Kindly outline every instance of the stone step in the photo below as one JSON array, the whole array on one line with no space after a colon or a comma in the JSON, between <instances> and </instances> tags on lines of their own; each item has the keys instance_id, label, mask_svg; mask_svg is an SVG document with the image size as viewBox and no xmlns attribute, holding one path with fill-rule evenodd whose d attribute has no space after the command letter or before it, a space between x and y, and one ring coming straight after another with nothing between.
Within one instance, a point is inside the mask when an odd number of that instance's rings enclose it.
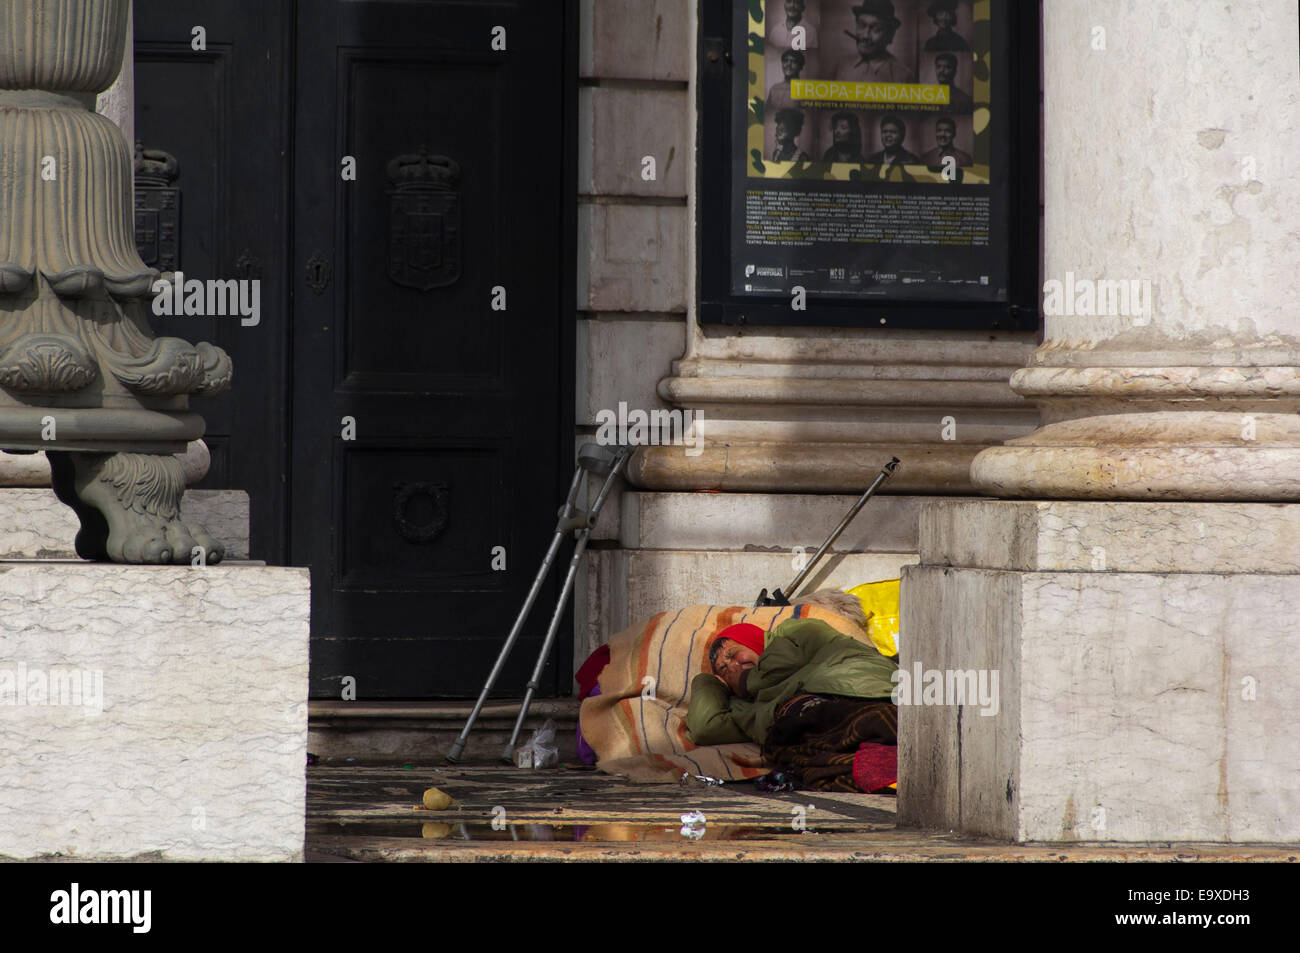
<instances>
[{"instance_id":1,"label":"stone step","mask_svg":"<svg viewBox=\"0 0 1300 953\"><path fill-rule=\"evenodd\" d=\"M472 701L394 702L318 700L310 702L308 750L325 762L341 762L353 757L357 762L388 763L439 762L448 754L473 708ZM522 699L506 699L487 702L474 725L461 760L474 763L493 763L500 758L514 725ZM575 734L580 703L576 698L534 699L520 736L521 744L549 718L556 722L556 741L561 761L577 760Z\"/></svg>"}]
</instances>

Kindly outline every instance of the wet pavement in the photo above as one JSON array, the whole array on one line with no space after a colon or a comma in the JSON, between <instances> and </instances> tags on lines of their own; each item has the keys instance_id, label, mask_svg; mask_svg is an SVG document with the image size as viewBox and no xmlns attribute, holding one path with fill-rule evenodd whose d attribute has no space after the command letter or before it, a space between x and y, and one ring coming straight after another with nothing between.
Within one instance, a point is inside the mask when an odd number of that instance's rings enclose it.
<instances>
[{"instance_id":1,"label":"wet pavement","mask_svg":"<svg viewBox=\"0 0 1300 953\"><path fill-rule=\"evenodd\" d=\"M750 781L719 785L693 779L681 784L635 784L577 764L533 772L498 764L460 765L374 765L330 763L308 768L307 857L308 862L667 861L801 860L836 861L1255 861L1298 862L1300 849L1283 845L1166 844L1110 845L1097 844L1011 845L939 833L898 830L895 825L895 797L819 792L762 793ZM458 802L446 810L425 810L421 798L428 787L436 787Z\"/></svg>"}]
</instances>

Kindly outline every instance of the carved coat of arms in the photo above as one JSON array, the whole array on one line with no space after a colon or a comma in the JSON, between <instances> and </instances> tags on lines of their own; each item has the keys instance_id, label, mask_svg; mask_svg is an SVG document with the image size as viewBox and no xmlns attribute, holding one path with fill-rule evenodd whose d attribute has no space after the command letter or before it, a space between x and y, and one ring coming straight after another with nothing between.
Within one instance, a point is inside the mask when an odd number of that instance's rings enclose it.
<instances>
[{"instance_id":1,"label":"carved coat of arms","mask_svg":"<svg viewBox=\"0 0 1300 953\"><path fill-rule=\"evenodd\" d=\"M459 279L461 267L461 226L460 171L458 164L446 156L428 154L422 147L417 153L399 156L388 163L387 174L392 187L388 192L390 198L388 274L395 283L422 291L451 284Z\"/></svg>"},{"instance_id":2,"label":"carved coat of arms","mask_svg":"<svg viewBox=\"0 0 1300 953\"><path fill-rule=\"evenodd\" d=\"M137 140L135 159L135 239L138 253L145 264L166 272L179 270L180 230L180 189L173 184L179 174L179 163L175 157L161 150L145 149L142 143Z\"/></svg>"}]
</instances>

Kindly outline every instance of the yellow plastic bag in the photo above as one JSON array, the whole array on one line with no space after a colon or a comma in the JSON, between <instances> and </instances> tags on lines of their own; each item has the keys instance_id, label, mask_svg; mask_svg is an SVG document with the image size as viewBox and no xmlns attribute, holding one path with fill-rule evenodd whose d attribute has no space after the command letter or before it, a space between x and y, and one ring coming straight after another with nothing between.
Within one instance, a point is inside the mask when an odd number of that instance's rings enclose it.
<instances>
[{"instance_id":1,"label":"yellow plastic bag","mask_svg":"<svg viewBox=\"0 0 1300 953\"><path fill-rule=\"evenodd\" d=\"M887 657L896 657L898 652L900 605L900 578L862 584L846 590L858 599L867 618L867 633L870 640L880 653Z\"/></svg>"}]
</instances>

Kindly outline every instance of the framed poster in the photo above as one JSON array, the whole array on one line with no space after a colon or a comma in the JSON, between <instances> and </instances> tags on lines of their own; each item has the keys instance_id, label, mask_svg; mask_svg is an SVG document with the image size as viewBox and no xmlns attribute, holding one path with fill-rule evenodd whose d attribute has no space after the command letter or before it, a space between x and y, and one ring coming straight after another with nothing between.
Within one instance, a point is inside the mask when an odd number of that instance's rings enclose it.
<instances>
[{"instance_id":1,"label":"framed poster","mask_svg":"<svg viewBox=\"0 0 1300 953\"><path fill-rule=\"evenodd\" d=\"M1009 0L729 0L701 6L700 137L702 179L699 206L701 323L1036 329L1039 213L1038 3Z\"/></svg>"}]
</instances>

